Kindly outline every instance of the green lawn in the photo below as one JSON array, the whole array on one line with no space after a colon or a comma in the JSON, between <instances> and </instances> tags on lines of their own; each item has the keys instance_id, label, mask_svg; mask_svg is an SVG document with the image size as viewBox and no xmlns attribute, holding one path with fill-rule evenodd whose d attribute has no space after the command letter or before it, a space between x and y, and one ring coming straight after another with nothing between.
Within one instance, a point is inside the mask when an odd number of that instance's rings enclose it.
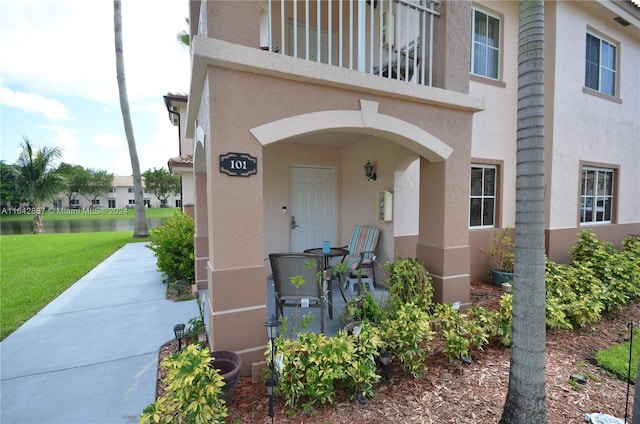
<instances>
[{"instance_id":1,"label":"green lawn","mask_svg":"<svg viewBox=\"0 0 640 424\"><path fill-rule=\"evenodd\" d=\"M619 378L626 381L629 371L629 360L630 342L628 341L597 352L595 358L599 365L616 375ZM634 334L631 355L631 373L630 382L635 382L638 369L638 361L640 357L640 329L635 329Z\"/></svg>"},{"instance_id":2,"label":"green lawn","mask_svg":"<svg viewBox=\"0 0 640 424\"><path fill-rule=\"evenodd\" d=\"M115 251L127 243L145 241L140 239L133 239L131 232L96 232L92 233L78 233L27 235L12 235L0 236L0 340L2 340L46 305Z\"/></svg>"},{"instance_id":3,"label":"green lawn","mask_svg":"<svg viewBox=\"0 0 640 424\"><path fill-rule=\"evenodd\" d=\"M43 212L43 220L48 221L89 220L122 219L134 219L134 209L129 209L115 208L117 209L81 210L73 210L65 209L61 211L48 210ZM167 218L172 216L180 208L147 208L145 211L147 218ZM0 216L0 220L8 222L23 221L29 221L33 220L33 214L21 213L4 213Z\"/></svg>"}]
</instances>

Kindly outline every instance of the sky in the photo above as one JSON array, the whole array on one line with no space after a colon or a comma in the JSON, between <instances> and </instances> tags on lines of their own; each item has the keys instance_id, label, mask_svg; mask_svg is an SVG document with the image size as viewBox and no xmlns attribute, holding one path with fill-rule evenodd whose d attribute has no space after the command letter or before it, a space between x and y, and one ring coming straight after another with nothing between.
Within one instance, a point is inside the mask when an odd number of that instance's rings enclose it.
<instances>
[{"instance_id":1,"label":"sky","mask_svg":"<svg viewBox=\"0 0 640 424\"><path fill-rule=\"evenodd\" d=\"M119 101L116 73L112 0L0 0L0 159L10 164L16 162L23 136L28 137L34 147L57 146L63 151L61 161L110 172L116 175L131 175L132 171ZM187 28L188 0L122 0L123 42L126 83L141 171L153 168L167 168L167 159L178 155L178 130L170 122L163 98L168 92L187 93L189 88L190 62L188 49L176 41L176 35Z\"/></svg>"}]
</instances>

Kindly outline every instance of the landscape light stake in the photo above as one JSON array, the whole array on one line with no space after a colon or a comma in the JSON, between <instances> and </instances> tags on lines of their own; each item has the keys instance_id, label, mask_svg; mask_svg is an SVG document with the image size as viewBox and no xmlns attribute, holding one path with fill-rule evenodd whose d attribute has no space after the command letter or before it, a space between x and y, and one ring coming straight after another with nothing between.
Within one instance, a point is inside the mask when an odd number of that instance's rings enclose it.
<instances>
[{"instance_id":1,"label":"landscape light stake","mask_svg":"<svg viewBox=\"0 0 640 424\"><path fill-rule=\"evenodd\" d=\"M266 327L267 335L270 345L271 352L269 365L271 376L270 378L266 380L267 390L269 397L269 415L271 418L273 424L275 415L274 410L274 401L273 388L278 384L278 373L276 369L274 360L275 356L275 339L279 337L281 323L273 314L263 325Z\"/></svg>"},{"instance_id":2,"label":"landscape light stake","mask_svg":"<svg viewBox=\"0 0 640 424\"><path fill-rule=\"evenodd\" d=\"M629 394L630 390L631 378L631 365L632 357L633 335L633 328L637 324L631 321L627 325L630 331L630 340L629 355L628 366L627 387L626 400L625 405L624 422L627 423L628 414ZM640 370L637 371L640 372Z\"/></svg>"},{"instance_id":3,"label":"landscape light stake","mask_svg":"<svg viewBox=\"0 0 640 424\"><path fill-rule=\"evenodd\" d=\"M185 326L185 324L181 323L180 324L176 324L173 329L176 340L177 338L178 344L178 351L181 351L181 341L184 336Z\"/></svg>"}]
</instances>

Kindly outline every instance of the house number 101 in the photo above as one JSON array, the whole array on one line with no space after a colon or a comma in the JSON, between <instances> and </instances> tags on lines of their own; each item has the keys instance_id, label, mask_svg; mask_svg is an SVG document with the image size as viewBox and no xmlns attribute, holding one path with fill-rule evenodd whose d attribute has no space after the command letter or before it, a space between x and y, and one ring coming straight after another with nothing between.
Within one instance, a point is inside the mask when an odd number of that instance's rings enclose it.
<instances>
[{"instance_id":1,"label":"house number 101","mask_svg":"<svg viewBox=\"0 0 640 424\"><path fill-rule=\"evenodd\" d=\"M229 152L220 156L220 172L233 177L246 177L257 174L257 158L246 153Z\"/></svg>"},{"instance_id":2,"label":"house number 101","mask_svg":"<svg viewBox=\"0 0 640 424\"><path fill-rule=\"evenodd\" d=\"M230 169L235 170L246 170L247 168L247 164L246 160L230 160Z\"/></svg>"}]
</instances>

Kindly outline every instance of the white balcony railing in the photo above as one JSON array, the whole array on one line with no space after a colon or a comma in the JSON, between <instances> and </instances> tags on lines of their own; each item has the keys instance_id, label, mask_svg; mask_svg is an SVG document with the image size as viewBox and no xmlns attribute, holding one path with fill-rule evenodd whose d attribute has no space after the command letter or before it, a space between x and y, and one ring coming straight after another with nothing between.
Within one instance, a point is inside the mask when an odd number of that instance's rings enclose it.
<instances>
[{"instance_id":1,"label":"white balcony railing","mask_svg":"<svg viewBox=\"0 0 640 424\"><path fill-rule=\"evenodd\" d=\"M261 43L263 49L303 59L337 66L394 79L432 86L433 36L434 17L439 16L440 0L264 0L262 4Z\"/></svg>"}]
</instances>

